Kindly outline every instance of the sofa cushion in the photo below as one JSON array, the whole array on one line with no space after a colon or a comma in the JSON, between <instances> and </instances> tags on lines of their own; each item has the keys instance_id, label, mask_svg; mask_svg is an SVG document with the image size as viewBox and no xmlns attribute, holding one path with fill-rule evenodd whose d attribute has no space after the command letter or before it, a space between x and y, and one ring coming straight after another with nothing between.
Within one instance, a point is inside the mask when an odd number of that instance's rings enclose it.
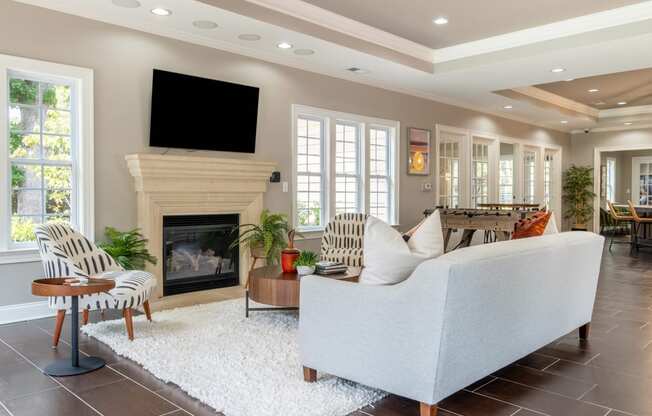
<instances>
[{"instance_id":1,"label":"sofa cushion","mask_svg":"<svg viewBox=\"0 0 652 416\"><path fill-rule=\"evenodd\" d=\"M365 266L360 275L359 282L365 284L383 285L399 283L407 278L419 264L426 260L440 256L444 251L444 244L439 212L435 210L418 228L412 235L407 243L399 232L383 221L371 216L367 219L364 236L364 262Z\"/></svg>"}]
</instances>

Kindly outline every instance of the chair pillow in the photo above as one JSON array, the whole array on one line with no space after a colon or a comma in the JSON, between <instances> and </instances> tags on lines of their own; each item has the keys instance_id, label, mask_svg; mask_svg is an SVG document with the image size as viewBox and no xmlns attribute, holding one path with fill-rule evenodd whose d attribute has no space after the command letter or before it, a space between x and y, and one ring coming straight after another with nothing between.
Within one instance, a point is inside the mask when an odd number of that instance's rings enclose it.
<instances>
[{"instance_id":1,"label":"chair pillow","mask_svg":"<svg viewBox=\"0 0 652 416\"><path fill-rule=\"evenodd\" d=\"M557 227L554 213L550 212L552 213L543 233L544 235L551 234L555 234L559 233L558 227Z\"/></svg>"},{"instance_id":2,"label":"chair pillow","mask_svg":"<svg viewBox=\"0 0 652 416\"><path fill-rule=\"evenodd\" d=\"M365 266L360 275L359 282L363 284L381 285L396 284L408 278L416 267L424 261L442 255L444 251L444 244L439 212L435 210L414 232L408 242L403 241L402 234L383 221L371 216L366 220L364 238L364 262Z\"/></svg>"},{"instance_id":3,"label":"chair pillow","mask_svg":"<svg viewBox=\"0 0 652 416\"><path fill-rule=\"evenodd\" d=\"M538 212L531 217L533 218L520 220L516 225L515 230L512 234L512 239L518 239L544 235L545 229L552 215L552 212Z\"/></svg>"}]
</instances>

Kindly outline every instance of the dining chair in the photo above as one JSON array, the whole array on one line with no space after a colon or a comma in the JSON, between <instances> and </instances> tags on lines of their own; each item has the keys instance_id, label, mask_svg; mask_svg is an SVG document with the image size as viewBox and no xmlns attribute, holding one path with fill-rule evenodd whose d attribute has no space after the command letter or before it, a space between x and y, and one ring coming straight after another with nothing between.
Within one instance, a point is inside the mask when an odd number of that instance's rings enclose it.
<instances>
[{"instance_id":1,"label":"dining chair","mask_svg":"<svg viewBox=\"0 0 652 416\"><path fill-rule=\"evenodd\" d=\"M638 212L631 200L628 200L628 203L630 214L633 218L634 224L633 237L634 245L634 249L639 252L639 248L642 244L639 241L639 234L641 229L641 225L652 224L652 217L643 217L639 216ZM649 246L647 244L644 245Z\"/></svg>"},{"instance_id":2,"label":"dining chair","mask_svg":"<svg viewBox=\"0 0 652 416\"><path fill-rule=\"evenodd\" d=\"M609 215L613 220L616 225L620 225L625 224L629 225L630 231L630 238L626 241L616 240L615 237L616 234L615 229L611 231L609 246L609 251L611 251L612 246L614 243L619 244L626 244L630 245L630 250L634 250L635 238L635 234L636 224L632 215L625 215L623 211L619 211L611 201L607 201Z\"/></svg>"}]
</instances>

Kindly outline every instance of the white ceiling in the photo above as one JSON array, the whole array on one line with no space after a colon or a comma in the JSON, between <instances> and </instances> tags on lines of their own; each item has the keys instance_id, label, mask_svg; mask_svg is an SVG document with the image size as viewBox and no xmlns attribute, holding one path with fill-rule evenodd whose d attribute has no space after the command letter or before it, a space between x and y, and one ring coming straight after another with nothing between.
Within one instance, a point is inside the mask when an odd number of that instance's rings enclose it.
<instances>
[{"instance_id":1,"label":"white ceiling","mask_svg":"<svg viewBox=\"0 0 652 416\"><path fill-rule=\"evenodd\" d=\"M567 78L579 78L652 67L652 0L622 8L485 39L438 50L431 50L386 32L333 15L320 22L317 8L299 0L211 0L212 5L196 0L140 0L141 7L134 9L116 7L108 0L15 0L22 2L203 45L277 63L477 110L564 131L593 128L621 126L628 113L596 121L581 117L569 117L567 112L553 106L541 106L531 101L519 101L493 92L520 87L557 82ZM430 71L419 69L350 43L345 46L330 37L305 33L213 6L220 1L233 4L248 3L278 11L283 9L294 18L308 20L308 14L313 13L310 22L369 42L421 59L429 59L434 69ZM275 46L279 41L289 41L296 48L311 48L317 53L307 56L294 55L293 50L281 50ZM194 20L211 20L220 25L216 30L203 30L191 25ZM163 18L152 15L149 10L154 7L166 7L173 11L173 15ZM260 41L250 42L237 39L243 33L254 33L262 36ZM354 66L366 69L368 73L360 76L344 70ZM636 117L637 125L652 123L652 118L640 114ZM549 71L556 66L567 70L558 74ZM477 12L470 8L467 19L473 19ZM510 111L503 108L506 104L514 105Z\"/></svg>"}]
</instances>

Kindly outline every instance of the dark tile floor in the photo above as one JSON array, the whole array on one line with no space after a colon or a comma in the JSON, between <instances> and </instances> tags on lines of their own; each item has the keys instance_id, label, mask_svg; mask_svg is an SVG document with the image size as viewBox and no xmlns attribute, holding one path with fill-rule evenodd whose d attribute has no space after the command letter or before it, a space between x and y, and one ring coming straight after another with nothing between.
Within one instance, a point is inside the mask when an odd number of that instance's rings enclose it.
<instances>
[{"instance_id":1,"label":"dark tile floor","mask_svg":"<svg viewBox=\"0 0 652 416\"><path fill-rule=\"evenodd\" d=\"M485 416L627 416L652 416L652 282L652 251L630 258L625 246L617 246L612 253L605 252L590 341L580 343L575 332L570 334L446 399L441 405L440 415ZM49 348L53 319L42 320L0 326L0 416L13 415L95 415L146 416L216 415L213 411L185 394L179 388L156 379L136 364L113 353L111 349L88 337L81 336L80 348L83 352L103 357L109 364L103 369L81 377L53 379L42 374L40 369L55 358L67 356L69 352L67 328L62 336L63 342L56 351ZM418 416L418 407L415 402L395 396L389 397L356 412L351 416Z\"/></svg>"}]
</instances>

